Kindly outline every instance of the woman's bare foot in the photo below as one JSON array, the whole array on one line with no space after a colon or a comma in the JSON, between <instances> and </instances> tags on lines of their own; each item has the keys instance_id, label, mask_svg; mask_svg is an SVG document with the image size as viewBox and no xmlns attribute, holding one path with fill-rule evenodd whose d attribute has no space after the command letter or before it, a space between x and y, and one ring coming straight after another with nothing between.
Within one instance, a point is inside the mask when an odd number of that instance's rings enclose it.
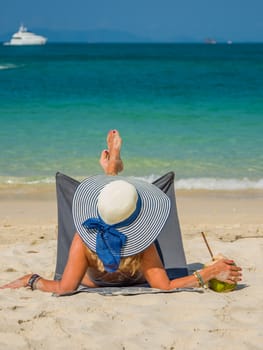
<instances>
[{"instance_id":1,"label":"woman's bare foot","mask_svg":"<svg viewBox=\"0 0 263 350\"><path fill-rule=\"evenodd\" d=\"M116 175L123 170L123 163L120 156L120 152L122 143L122 140L117 130L110 130L107 136L107 141L108 149L102 151L100 159L100 164L107 175Z\"/></svg>"}]
</instances>

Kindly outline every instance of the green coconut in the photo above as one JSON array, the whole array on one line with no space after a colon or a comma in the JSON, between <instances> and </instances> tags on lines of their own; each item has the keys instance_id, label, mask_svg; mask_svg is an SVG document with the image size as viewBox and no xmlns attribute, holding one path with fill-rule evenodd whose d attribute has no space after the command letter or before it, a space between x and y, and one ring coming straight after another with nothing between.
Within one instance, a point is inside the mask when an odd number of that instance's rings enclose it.
<instances>
[{"instance_id":1,"label":"green coconut","mask_svg":"<svg viewBox=\"0 0 263 350\"><path fill-rule=\"evenodd\" d=\"M237 284L238 283L232 284L220 281L216 279L213 279L209 281L209 288L216 292L222 293L227 292L233 291L236 288Z\"/></svg>"},{"instance_id":2,"label":"green coconut","mask_svg":"<svg viewBox=\"0 0 263 350\"><path fill-rule=\"evenodd\" d=\"M216 279L213 279L209 281L208 286L211 290L221 293L233 291L237 286L237 283L232 284L225 282L220 281ZM224 255L220 254L218 254L218 255L214 257L214 260L207 263L203 266L206 267L212 265L218 260L223 258L227 258ZM234 263L233 263L234 265L236 264Z\"/></svg>"}]
</instances>

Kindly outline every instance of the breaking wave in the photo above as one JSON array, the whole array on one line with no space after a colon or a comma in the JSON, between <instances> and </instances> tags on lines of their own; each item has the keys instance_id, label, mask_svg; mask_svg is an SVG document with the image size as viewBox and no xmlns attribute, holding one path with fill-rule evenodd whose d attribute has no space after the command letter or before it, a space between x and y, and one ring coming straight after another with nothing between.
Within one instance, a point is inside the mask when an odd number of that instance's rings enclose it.
<instances>
[{"instance_id":1,"label":"breaking wave","mask_svg":"<svg viewBox=\"0 0 263 350\"><path fill-rule=\"evenodd\" d=\"M0 70L5 70L18 68L18 66L14 64L0 64Z\"/></svg>"},{"instance_id":2,"label":"breaking wave","mask_svg":"<svg viewBox=\"0 0 263 350\"><path fill-rule=\"evenodd\" d=\"M226 191L237 190L246 190L250 189L257 190L263 190L263 179L258 180L254 181L246 178L242 179L231 179L209 178L189 178L187 179L180 179L175 181L175 185L176 189L191 190L222 190Z\"/></svg>"},{"instance_id":3,"label":"breaking wave","mask_svg":"<svg viewBox=\"0 0 263 350\"><path fill-rule=\"evenodd\" d=\"M219 191L250 190L263 190L263 178L258 180L252 180L247 178L239 179L208 178L202 177L204 178L189 178L175 179L175 188L179 190L215 190ZM50 184L55 184L55 177L51 177L0 177L0 184L7 185L27 185ZM136 177L147 181L152 182L160 176L152 175L148 176ZM79 181L85 178L83 177L73 177Z\"/></svg>"}]
</instances>

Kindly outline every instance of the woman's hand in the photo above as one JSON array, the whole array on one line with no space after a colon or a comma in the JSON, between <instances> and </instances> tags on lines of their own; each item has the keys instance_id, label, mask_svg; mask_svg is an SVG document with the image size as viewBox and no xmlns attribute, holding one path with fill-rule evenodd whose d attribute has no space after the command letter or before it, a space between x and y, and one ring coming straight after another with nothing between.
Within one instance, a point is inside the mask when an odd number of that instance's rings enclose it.
<instances>
[{"instance_id":1,"label":"woman's hand","mask_svg":"<svg viewBox=\"0 0 263 350\"><path fill-rule=\"evenodd\" d=\"M242 269L240 267L236 266L233 260L225 259L218 259L220 260L216 260L213 264L206 268L210 268L214 269L213 274L214 274L214 278L220 281L229 283L230 284L234 284L242 280L242 272L241 274Z\"/></svg>"},{"instance_id":2,"label":"woman's hand","mask_svg":"<svg viewBox=\"0 0 263 350\"><path fill-rule=\"evenodd\" d=\"M28 274L24 276L17 279L2 286L0 286L0 289L7 289L5 288L15 289L23 287L27 287L28 286L28 282L32 274Z\"/></svg>"}]
</instances>

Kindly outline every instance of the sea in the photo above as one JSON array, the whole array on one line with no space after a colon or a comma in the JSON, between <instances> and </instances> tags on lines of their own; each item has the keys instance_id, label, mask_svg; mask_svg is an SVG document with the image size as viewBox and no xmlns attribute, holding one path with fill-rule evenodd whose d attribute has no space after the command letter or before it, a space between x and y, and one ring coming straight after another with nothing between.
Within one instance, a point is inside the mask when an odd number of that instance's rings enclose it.
<instances>
[{"instance_id":1,"label":"sea","mask_svg":"<svg viewBox=\"0 0 263 350\"><path fill-rule=\"evenodd\" d=\"M53 183L57 171L79 179L102 172L98 161L101 151L106 148L106 136L109 129L118 129L123 139L122 154L125 169L123 175L139 177L151 181L169 171L174 171L176 188L181 189L230 190L263 189L263 44L108 44L49 44L43 46L25 47L0 46L0 184L24 184Z\"/></svg>"}]
</instances>

